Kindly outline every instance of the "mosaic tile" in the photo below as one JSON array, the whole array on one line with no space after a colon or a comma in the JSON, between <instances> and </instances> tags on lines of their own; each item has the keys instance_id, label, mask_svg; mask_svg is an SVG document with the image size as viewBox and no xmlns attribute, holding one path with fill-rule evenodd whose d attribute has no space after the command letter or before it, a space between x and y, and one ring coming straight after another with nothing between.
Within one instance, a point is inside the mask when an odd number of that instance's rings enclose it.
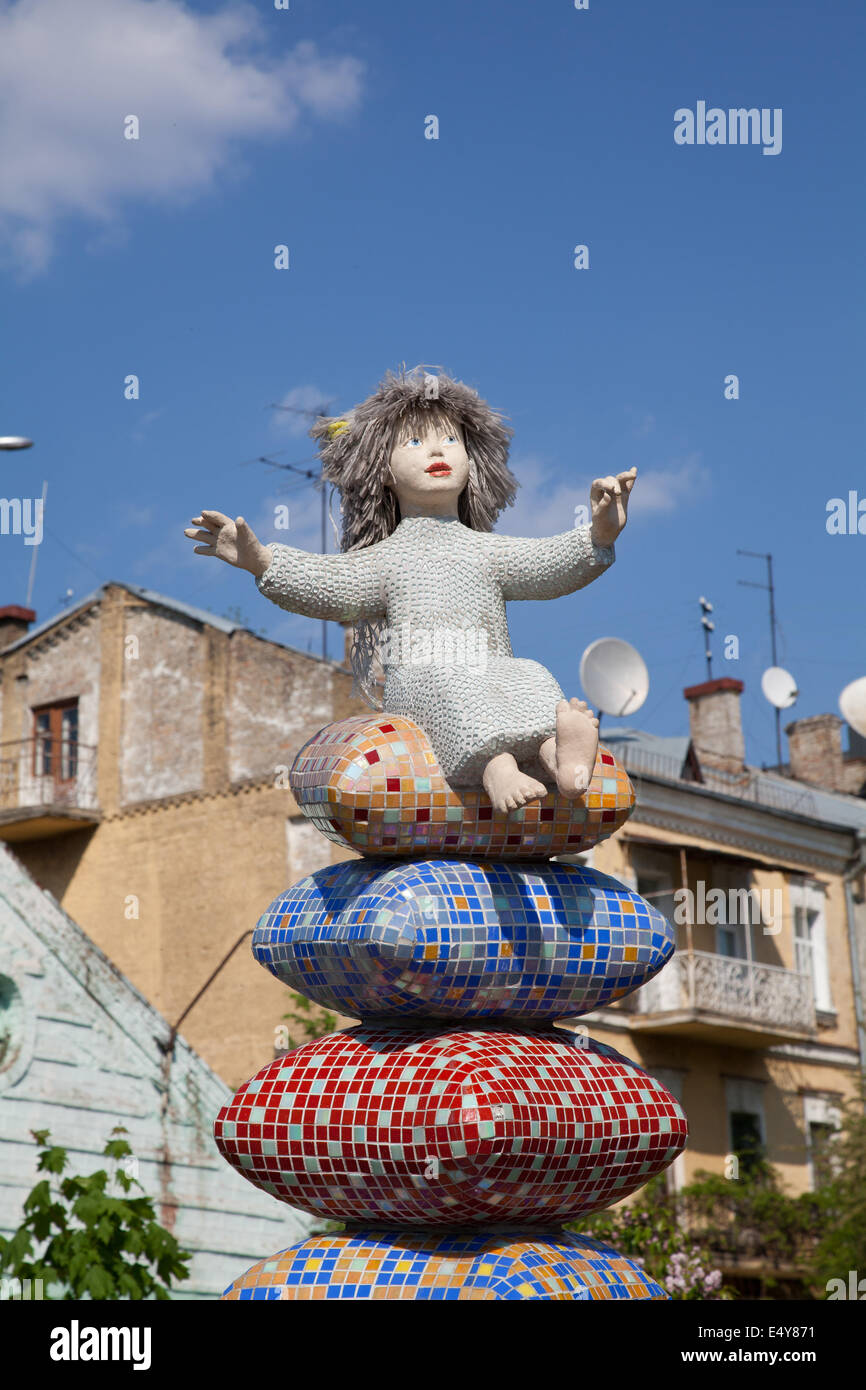
<instances>
[{"instance_id":1,"label":"mosaic tile","mask_svg":"<svg viewBox=\"0 0 866 1390\"><path fill-rule=\"evenodd\" d=\"M368 1229L336 1234L318 1235L258 1263L233 1282L222 1296L226 1300L439 1300L462 1301L501 1300L589 1301L600 1300L666 1300L667 1294L636 1261L628 1259L600 1241L566 1232L441 1232L415 1233L397 1229Z\"/></svg>"},{"instance_id":2,"label":"mosaic tile","mask_svg":"<svg viewBox=\"0 0 866 1390\"><path fill-rule=\"evenodd\" d=\"M483 1018L507 1015L510 1020L546 1020L581 1014L626 996L658 972L674 952L673 928L651 904L613 878L589 868L554 863L417 860L410 863L365 859L324 867L281 894L259 921L253 939L253 956L283 983L320 1004L351 1016Z\"/></svg>"},{"instance_id":3,"label":"mosaic tile","mask_svg":"<svg viewBox=\"0 0 866 1390\"><path fill-rule=\"evenodd\" d=\"M519 858L549 858L555 854L584 851L624 825L634 805L634 792L624 768L600 745L592 781L584 796L571 800L554 793L509 815L494 812L485 792L448 786L425 733L409 719L382 715L350 718L322 728L297 754L290 775L291 789L302 812L331 841L364 854L389 857L432 856Z\"/></svg>"},{"instance_id":4,"label":"mosaic tile","mask_svg":"<svg viewBox=\"0 0 866 1390\"><path fill-rule=\"evenodd\" d=\"M418 1226L510 1221L542 1226L603 1208L635 1191L674 1159L685 1145L688 1127L679 1105L660 1083L608 1046L551 1026L522 1034L502 1026L447 1029L417 1024L364 1025L311 1042L270 1062L222 1108L214 1129L219 1152L249 1181L298 1208L331 1219Z\"/></svg>"}]
</instances>

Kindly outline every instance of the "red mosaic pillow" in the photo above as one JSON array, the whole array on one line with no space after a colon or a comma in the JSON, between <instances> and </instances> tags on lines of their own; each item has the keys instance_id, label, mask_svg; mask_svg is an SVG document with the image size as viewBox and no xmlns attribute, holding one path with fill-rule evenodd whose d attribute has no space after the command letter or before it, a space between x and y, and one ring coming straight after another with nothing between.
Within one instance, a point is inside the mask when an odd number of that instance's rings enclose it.
<instances>
[{"instance_id":1,"label":"red mosaic pillow","mask_svg":"<svg viewBox=\"0 0 866 1390\"><path fill-rule=\"evenodd\" d=\"M406 718L382 715L377 718L356 717L328 725L307 742L296 756L290 775L291 788L301 810L329 840L365 855L533 858L586 850L622 827L634 807L634 793L626 771L606 748L600 746L591 783L584 796L572 800L555 793L510 814L496 813L484 791L449 787L423 730Z\"/></svg>"},{"instance_id":2,"label":"red mosaic pillow","mask_svg":"<svg viewBox=\"0 0 866 1390\"><path fill-rule=\"evenodd\" d=\"M688 1128L682 1110L663 1085L609 1047L554 1027L521 1034L504 1027L427 1028L367 1024L308 1043L269 1063L221 1110L215 1125L215 1141L226 1160L255 1185L302 1210L333 1219L415 1226L488 1222L544 1225L604 1208L630 1194L669 1164L685 1146Z\"/></svg>"}]
</instances>

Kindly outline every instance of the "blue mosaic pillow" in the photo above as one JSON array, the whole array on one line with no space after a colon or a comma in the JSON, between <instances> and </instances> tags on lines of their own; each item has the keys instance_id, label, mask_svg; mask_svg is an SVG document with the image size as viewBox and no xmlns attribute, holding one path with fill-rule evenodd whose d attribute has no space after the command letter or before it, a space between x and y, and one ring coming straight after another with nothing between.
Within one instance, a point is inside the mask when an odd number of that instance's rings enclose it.
<instances>
[{"instance_id":1,"label":"blue mosaic pillow","mask_svg":"<svg viewBox=\"0 0 866 1390\"><path fill-rule=\"evenodd\" d=\"M658 972L674 952L672 925L639 895L607 875L588 868L554 863L465 861L438 859L398 863L364 858L322 868L281 894L259 921L252 940L254 957L286 985L324 1006L355 1017L375 1017L546 1020L582 1014L630 994Z\"/></svg>"},{"instance_id":2,"label":"blue mosaic pillow","mask_svg":"<svg viewBox=\"0 0 866 1390\"><path fill-rule=\"evenodd\" d=\"M635 1260L629 1259L598 1240L565 1232L544 1235L536 1231L430 1233L376 1228L343 1233L318 1235L258 1263L233 1282L222 1296L227 1300L261 1301L364 1300L463 1301L497 1300L577 1301L604 1300L666 1300L668 1295Z\"/></svg>"}]
</instances>

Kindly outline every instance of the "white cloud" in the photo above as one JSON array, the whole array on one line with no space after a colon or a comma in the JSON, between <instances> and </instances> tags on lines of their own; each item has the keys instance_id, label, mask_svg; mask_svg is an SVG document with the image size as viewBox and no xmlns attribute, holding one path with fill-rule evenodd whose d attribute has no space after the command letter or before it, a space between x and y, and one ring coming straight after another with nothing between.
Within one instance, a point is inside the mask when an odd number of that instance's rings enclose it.
<instances>
[{"instance_id":1,"label":"white cloud","mask_svg":"<svg viewBox=\"0 0 866 1390\"><path fill-rule=\"evenodd\" d=\"M699 451L680 459L663 468L639 470L630 506L632 515L638 517L651 513L671 513L682 505L688 505L705 494L709 487L711 478L710 471L702 461Z\"/></svg>"},{"instance_id":2,"label":"white cloud","mask_svg":"<svg viewBox=\"0 0 866 1390\"><path fill-rule=\"evenodd\" d=\"M268 25L251 6L243 5L209 15L194 12L175 0L0 0L0 248L20 269L32 274L45 267L55 247L58 223L72 214L109 227L132 200L184 202L207 190L229 170L238 141L289 134L305 116L338 117L354 109L360 97L362 65L352 56L323 57L312 43L302 42L276 59L267 55ZM124 119L131 115L139 117L140 139L124 139Z\"/></svg>"},{"instance_id":3,"label":"white cloud","mask_svg":"<svg viewBox=\"0 0 866 1390\"><path fill-rule=\"evenodd\" d=\"M511 459L510 465L520 484L515 504L500 516L495 529L505 534L520 536L550 536L570 529L574 522L575 507L584 504L588 506L590 485L579 480L564 482L550 466L545 465L535 458L517 456Z\"/></svg>"},{"instance_id":4,"label":"white cloud","mask_svg":"<svg viewBox=\"0 0 866 1390\"><path fill-rule=\"evenodd\" d=\"M115 524L125 527L148 528L153 525L157 517L157 510L154 504L143 505L130 502L115 503Z\"/></svg>"},{"instance_id":5,"label":"white cloud","mask_svg":"<svg viewBox=\"0 0 866 1390\"><path fill-rule=\"evenodd\" d=\"M589 506L590 485L597 474L576 477L573 481L564 482L558 472L533 457L512 459L511 466L520 484L515 505L500 517L495 529L506 534L529 536L555 535L569 529L574 523L576 506ZM650 514L669 513L701 496L709 484L710 472L696 452L663 468L640 469L630 503L629 517L633 520Z\"/></svg>"}]
</instances>

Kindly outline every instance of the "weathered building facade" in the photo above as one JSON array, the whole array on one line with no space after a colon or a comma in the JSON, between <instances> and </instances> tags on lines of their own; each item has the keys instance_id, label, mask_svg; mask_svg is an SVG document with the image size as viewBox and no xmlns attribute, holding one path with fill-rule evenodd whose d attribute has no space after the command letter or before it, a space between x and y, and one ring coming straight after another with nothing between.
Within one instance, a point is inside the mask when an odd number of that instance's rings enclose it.
<instances>
[{"instance_id":1,"label":"weathered building facade","mask_svg":"<svg viewBox=\"0 0 866 1390\"><path fill-rule=\"evenodd\" d=\"M287 784L287 771L298 748L323 725L368 708L353 698L347 669L255 636L240 625L134 586L107 584L68 611L32 630L33 613L14 607L0 611L0 837L160 1013L175 1022L255 918L286 885L324 863L347 856L302 819ZM286 1012L286 991L255 963L243 941L185 1020L184 1033L209 1065L232 1086L258 1069Z\"/></svg>"},{"instance_id":2,"label":"weathered building facade","mask_svg":"<svg viewBox=\"0 0 866 1390\"><path fill-rule=\"evenodd\" d=\"M739 716L740 683L722 679L689 689L691 737L659 738L631 729L605 733L604 740L628 768L637 792L637 806L625 828L593 851L592 864L638 889L676 924L677 954L658 976L629 999L580 1020L591 1032L638 1061L667 1084L685 1106L690 1128L689 1148L675 1163L671 1180L679 1187L702 1169L730 1175L757 1150L765 1154L793 1193L813 1188L828 1138L838 1124L841 1102L855 1096L866 1062L862 985L866 916L863 903L866 801L840 791L841 722L830 716L800 722L790 731L797 758L809 760L810 782L746 765ZM812 729L822 742L824 758L807 744ZM822 766L830 769L829 791L817 785ZM845 783L859 786L851 757ZM828 725L839 747L825 751Z\"/></svg>"}]
</instances>

